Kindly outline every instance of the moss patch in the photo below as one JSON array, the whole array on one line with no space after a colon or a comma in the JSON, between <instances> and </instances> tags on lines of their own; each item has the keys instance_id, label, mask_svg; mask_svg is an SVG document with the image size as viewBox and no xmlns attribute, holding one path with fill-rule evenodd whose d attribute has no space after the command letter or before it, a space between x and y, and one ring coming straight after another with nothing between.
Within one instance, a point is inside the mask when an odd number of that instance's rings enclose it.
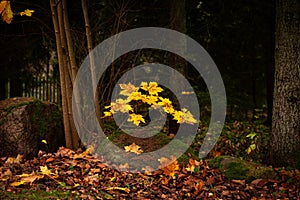
<instances>
[{"instance_id":1,"label":"moss patch","mask_svg":"<svg viewBox=\"0 0 300 200\"><path fill-rule=\"evenodd\" d=\"M29 190L22 189L19 193L8 192L4 192L0 191L0 198L3 199L10 199L21 200L25 199L30 200L35 200L62 199L80 199L80 197L79 196L74 194L69 191L59 191L55 190L48 192L41 190L37 191Z\"/></svg>"},{"instance_id":2,"label":"moss patch","mask_svg":"<svg viewBox=\"0 0 300 200\"><path fill-rule=\"evenodd\" d=\"M218 157L213 159L209 161L210 168L211 167L215 167L221 169L221 170L228 179L244 180L244 179L249 182L250 181L261 178L261 179L265 179L269 178L274 179L276 178L276 174L272 168L270 167L264 166L256 163L250 162L233 157L227 156L220 156Z\"/></svg>"}]
</instances>

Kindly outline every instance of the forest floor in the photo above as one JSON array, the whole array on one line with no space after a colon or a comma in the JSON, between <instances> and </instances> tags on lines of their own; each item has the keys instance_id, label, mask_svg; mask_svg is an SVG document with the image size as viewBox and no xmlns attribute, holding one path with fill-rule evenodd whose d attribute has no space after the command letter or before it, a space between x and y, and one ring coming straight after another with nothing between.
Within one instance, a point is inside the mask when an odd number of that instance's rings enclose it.
<instances>
[{"instance_id":1,"label":"forest floor","mask_svg":"<svg viewBox=\"0 0 300 200\"><path fill-rule=\"evenodd\" d=\"M281 168L275 168L258 163L263 163L270 134L268 128L259 123L253 123L233 121L225 124L221 136L211 152L203 160L197 159L197 154L208 129L207 125L201 124L193 143L184 155L177 159L171 157L159 159L160 169L154 171L147 167L143 172L132 173L131 166L125 163L118 166L119 170L113 169L102 160L91 155L92 149L73 151L69 149L62 147L55 153L40 152L36 158L23 160L22 156L0 158L0 199L103 199L254 199L300 199L300 171L291 167ZM140 153L157 149L167 144L174 136L161 133L147 142L126 137L113 129L106 129L108 139L118 144L120 148L128 149L128 154L133 155ZM179 141L177 145L183 145ZM132 146L134 142L137 146Z\"/></svg>"}]
</instances>

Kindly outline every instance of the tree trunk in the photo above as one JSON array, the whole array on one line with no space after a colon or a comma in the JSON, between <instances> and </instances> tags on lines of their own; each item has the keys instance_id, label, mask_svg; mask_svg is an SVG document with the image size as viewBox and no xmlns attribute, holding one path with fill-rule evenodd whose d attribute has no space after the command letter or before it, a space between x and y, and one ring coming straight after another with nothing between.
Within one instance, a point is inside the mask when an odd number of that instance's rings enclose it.
<instances>
[{"instance_id":1,"label":"tree trunk","mask_svg":"<svg viewBox=\"0 0 300 200\"><path fill-rule=\"evenodd\" d=\"M170 2L171 6L170 15L170 23L169 25L171 29L175 30L184 34L186 33L186 12L185 7L186 1L184 0L171 0ZM179 72L186 77L187 73L187 65L186 61L178 56L171 54L169 56L169 66L175 69ZM171 119L173 117L169 117L169 133L171 133L176 134L178 130L179 126L179 124L175 121ZM183 41L176 41L176 43L173 43L175 49L181 50L183 52L186 50L187 46L186 40L181 40ZM170 76L169 82L173 85L176 84L180 85L183 83L178 82L172 73ZM175 88L179 88L181 87L177 87Z\"/></svg>"},{"instance_id":2,"label":"tree trunk","mask_svg":"<svg viewBox=\"0 0 300 200\"><path fill-rule=\"evenodd\" d=\"M51 9L52 13L52 17L55 33L58 60L59 64L59 69L61 89L62 105L64 126L66 145L66 147L73 149L77 149L79 145L79 137L76 131L72 116L72 82L74 78L75 80L74 72L72 73L74 66L72 68L71 65L70 60L72 60L72 56L75 58L75 56L70 54L69 49L73 48L71 43L67 43L67 40L71 41L70 34L66 33L69 29L69 25L64 24L69 22L66 15L66 4L65 0L63 2L54 0L50 0ZM74 53L71 49L71 54Z\"/></svg>"},{"instance_id":3,"label":"tree trunk","mask_svg":"<svg viewBox=\"0 0 300 200\"><path fill-rule=\"evenodd\" d=\"M66 35L66 39L68 50L68 55L70 62L69 66L70 64L69 74L71 74L71 78L72 84L72 86L74 82L77 74L77 70L78 68L76 62L74 50L73 43L70 30L70 26L69 22L67 6L67 0L63 0L63 12L64 30Z\"/></svg>"},{"instance_id":4,"label":"tree trunk","mask_svg":"<svg viewBox=\"0 0 300 200\"><path fill-rule=\"evenodd\" d=\"M275 75L274 98L273 107L272 130L272 136L269 151L269 163L275 166L297 166L296 164L300 162L300 80L300 0L276 0L276 27L275 50Z\"/></svg>"},{"instance_id":5,"label":"tree trunk","mask_svg":"<svg viewBox=\"0 0 300 200\"><path fill-rule=\"evenodd\" d=\"M96 113L97 118L98 116L98 120L101 124L101 120L100 120L102 116L100 108L99 96L97 84L98 83L96 79L95 65L94 58L93 54L91 53L93 48L93 46L91 30L88 13L88 7L86 1L87 0L81 0L85 23L86 34L88 51L89 55L91 75L92 81L93 91L96 91L95 100L94 98Z\"/></svg>"}]
</instances>

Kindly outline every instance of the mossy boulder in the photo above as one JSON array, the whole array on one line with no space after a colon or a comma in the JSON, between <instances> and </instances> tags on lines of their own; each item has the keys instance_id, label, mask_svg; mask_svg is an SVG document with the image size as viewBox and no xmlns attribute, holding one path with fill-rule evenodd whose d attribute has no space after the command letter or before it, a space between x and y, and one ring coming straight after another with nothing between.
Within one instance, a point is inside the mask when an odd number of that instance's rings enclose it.
<instances>
[{"instance_id":1,"label":"mossy boulder","mask_svg":"<svg viewBox=\"0 0 300 200\"><path fill-rule=\"evenodd\" d=\"M215 167L220 169L228 179L243 180L249 181L257 179L276 179L276 174L272 168L270 167L261 165L256 163L243 160L234 157L228 156L220 156L218 157L210 160L209 163L210 167Z\"/></svg>"},{"instance_id":2,"label":"mossy boulder","mask_svg":"<svg viewBox=\"0 0 300 200\"><path fill-rule=\"evenodd\" d=\"M0 101L0 157L9 156L16 156L17 154L21 154L28 158L36 156L39 150L44 150L50 152L54 152L61 146L65 145L62 120L62 114L56 105L48 102L44 102L30 98L23 98L13 98L6 100ZM45 140L47 144L41 142Z\"/></svg>"}]
</instances>

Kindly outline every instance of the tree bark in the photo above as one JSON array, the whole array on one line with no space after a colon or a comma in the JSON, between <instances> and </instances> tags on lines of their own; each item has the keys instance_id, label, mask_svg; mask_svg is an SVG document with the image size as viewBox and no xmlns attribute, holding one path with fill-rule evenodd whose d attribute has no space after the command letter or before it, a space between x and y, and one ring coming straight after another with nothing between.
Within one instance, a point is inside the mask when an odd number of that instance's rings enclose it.
<instances>
[{"instance_id":1,"label":"tree bark","mask_svg":"<svg viewBox=\"0 0 300 200\"><path fill-rule=\"evenodd\" d=\"M98 120L102 127L103 127L102 121L100 120L102 116L102 114L100 108L99 96L96 77L95 66L94 57L92 52L93 46L91 30L89 19L88 11L88 7L86 1L87 0L81 0L85 23L86 34L88 51L89 55L91 75L92 81L93 91L97 92L96 93L94 101L95 103L96 116L98 117Z\"/></svg>"},{"instance_id":2,"label":"tree bark","mask_svg":"<svg viewBox=\"0 0 300 200\"><path fill-rule=\"evenodd\" d=\"M170 12L170 23L169 25L171 29L175 30L184 34L186 33L186 12L185 7L186 1L184 0L171 0L170 3L171 7ZM186 61L178 56L171 54L169 56L169 66L175 69L180 72L180 73L186 77L187 75L187 65ZM184 52L187 48L187 44L186 40L180 40L182 41L177 41L172 44L173 46L174 44L174 49ZM171 133L176 134L178 130L179 126L179 124L170 117L169 120L169 133ZM181 88L178 86L182 85L183 84L177 81L174 74L170 74L169 80L170 84L175 85L179 85L175 88Z\"/></svg>"},{"instance_id":3,"label":"tree bark","mask_svg":"<svg viewBox=\"0 0 300 200\"><path fill-rule=\"evenodd\" d=\"M71 69L70 70L72 84L72 86L74 82L77 74L77 70L78 68L76 62L74 50L73 43L70 30L70 26L69 22L67 6L67 0L63 0L63 16L64 26L64 30L66 34L66 39L68 50L68 56L70 61L70 65Z\"/></svg>"},{"instance_id":4,"label":"tree bark","mask_svg":"<svg viewBox=\"0 0 300 200\"><path fill-rule=\"evenodd\" d=\"M66 14L66 4L65 0L63 2L54 0L50 0L51 9L52 13L52 17L55 33L58 60L59 64L60 83L61 89L62 105L64 126L66 145L66 147L73 149L77 149L80 143L78 134L77 134L73 119L72 106L72 83L75 79L76 73L73 71L75 66L71 67L72 56L75 58L73 50L71 50L72 55L70 55L69 49L73 49L72 45L70 33L66 33L69 31L69 24L65 23L69 23ZM69 40L69 43L66 41Z\"/></svg>"},{"instance_id":5,"label":"tree bark","mask_svg":"<svg viewBox=\"0 0 300 200\"><path fill-rule=\"evenodd\" d=\"M300 0L276 0L276 26L275 49L275 75L274 96L273 107L272 130L272 136L269 151L269 163L275 166L292 166L297 167L297 162L300 162L300 105L300 36Z\"/></svg>"}]
</instances>

